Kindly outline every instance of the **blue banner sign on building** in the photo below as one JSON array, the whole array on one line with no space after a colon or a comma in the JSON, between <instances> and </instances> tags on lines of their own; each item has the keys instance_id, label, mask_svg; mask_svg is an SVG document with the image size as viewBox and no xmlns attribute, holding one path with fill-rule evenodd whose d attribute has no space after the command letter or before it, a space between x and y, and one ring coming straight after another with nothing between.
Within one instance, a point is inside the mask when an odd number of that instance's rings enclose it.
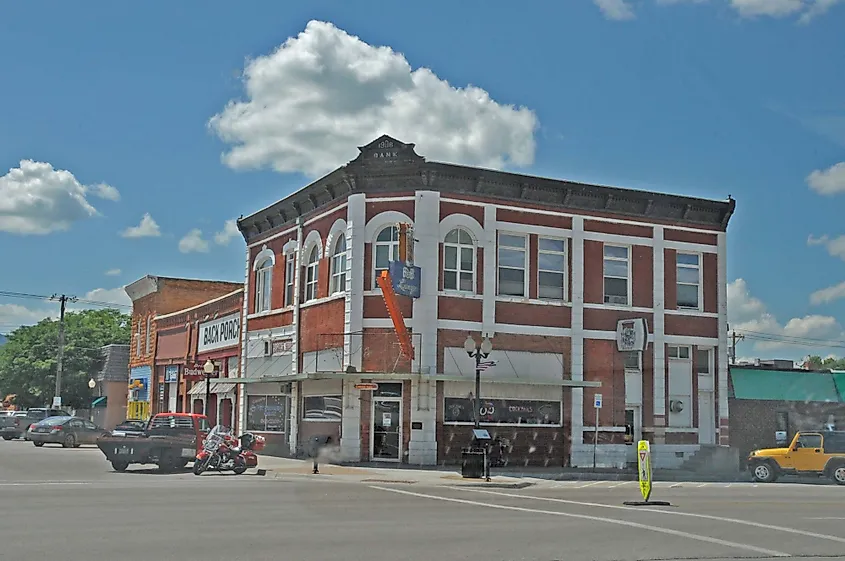
<instances>
[{"instance_id":1,"label":"blue banner sign on building","mask_svg":"<svg viewBox=\"0 0 845 561\"><path fill-rule=\"evenodd\" d=\"M392 281L394 291L400 295L416 298L420 298L420 283L421 271L420 267L407 265L399 261L394 261L389 263L389 271Z\"/></svg>"},{"instance_id":2,"label":"blue banner sign on building","mask_svg":"<svg viewBox=\"0 0 845 561\"><path fill-rule=\"evenodd\" d=\"M164 383L173 383L178 382L179 370L179 365L171 365L165 367L164 378Z\"/></svg>"}]
</instances>

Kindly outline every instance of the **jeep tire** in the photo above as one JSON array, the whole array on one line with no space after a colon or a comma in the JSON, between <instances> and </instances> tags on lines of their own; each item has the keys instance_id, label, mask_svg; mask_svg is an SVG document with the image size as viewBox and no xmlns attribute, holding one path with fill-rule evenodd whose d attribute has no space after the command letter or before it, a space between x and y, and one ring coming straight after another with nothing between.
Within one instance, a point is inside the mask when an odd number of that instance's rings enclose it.
<instances>
[{"instance_id":1,"label":"jeep tire","mask_svg":"<svg viewBox=\"0 0 845 561\"><path fill-rule=\"evenodd\" d=\"M757 461L750 464L750 469L754 481L762 483L770 483L776 481L778 477L777 470L771 462L767 461Z\"/></svg>"},{"instance_id":2,"label":"jeep tire","mask_svg":"<svg viewBox=\"0 0 845 561\"><path fill-rule=\"evenodd\" d=\"M833 465L829 469L829 475L832 481L840 485L845 485L845 463L838 463Z\"/></svg>"}]
</instances>

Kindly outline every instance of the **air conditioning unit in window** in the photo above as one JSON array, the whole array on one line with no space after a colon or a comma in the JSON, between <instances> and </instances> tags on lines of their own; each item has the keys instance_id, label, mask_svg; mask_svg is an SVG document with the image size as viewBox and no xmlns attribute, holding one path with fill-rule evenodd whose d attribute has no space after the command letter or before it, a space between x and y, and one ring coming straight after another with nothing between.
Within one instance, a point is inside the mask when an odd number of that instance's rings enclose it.
<instances>
[{"instance_id":1,"label":"air conditioning unit in window","mask_svg":"<svg viewBox=\"0 0 845 561\"><path fill-rule=\"evenodd\" d=\"M627 303L627 297L623 296L609 295L607 298L607 303L613 304L617 304L626 305Z\"/></svg>"}]
</instances>

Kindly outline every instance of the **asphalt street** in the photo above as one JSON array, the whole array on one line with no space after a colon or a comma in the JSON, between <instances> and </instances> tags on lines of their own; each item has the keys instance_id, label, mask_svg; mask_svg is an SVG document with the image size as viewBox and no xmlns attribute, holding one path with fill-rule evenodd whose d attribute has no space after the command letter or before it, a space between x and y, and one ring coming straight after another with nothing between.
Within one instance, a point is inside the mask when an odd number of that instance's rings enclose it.
<instances>
[{"instance_id":1,"label":"asphalt street","mask_svg":"<svg viewBox=\"0 0 845 561\"><path fill-rule=\"evenodd\" d=\"M636 485L629 482L541 482L523 489L468 487L422 481L412 484L370 479L268 472L266 476L159 474L153 468L114 473L96 448L65 449L49 446L39 449L24 441L0 442L0 560L30 561L171 560L344 560L475 560L494 561L728 559L845 559L845 488L833 485L658 483L653 498L672 502L672 507L626 507L621 503L639 498Z\"/></svg>"}]
</instances>

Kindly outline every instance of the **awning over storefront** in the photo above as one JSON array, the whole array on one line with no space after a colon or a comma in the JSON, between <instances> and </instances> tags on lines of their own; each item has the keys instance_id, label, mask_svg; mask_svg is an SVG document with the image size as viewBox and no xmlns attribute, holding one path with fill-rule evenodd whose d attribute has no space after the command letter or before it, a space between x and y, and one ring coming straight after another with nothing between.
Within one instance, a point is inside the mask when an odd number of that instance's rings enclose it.
<instances>
[{"instance_id":1,"label":"awning over storefront","mask_svg":"<svg viewBox=\"0 0 845 561\"><path fill-rule=\"evenodd\" d=\"M106 407L107 405L107 396L96 397L92 402L92 408L102 407Z\"/></svg>"},{"instance_id":2,"label":"awning over storefront","mask_svg":"<svg viewBox=\"0 0 845 561\"><path fill-rule=\"evenodd\" d=\"M385 373L367 373L327 372L318 372L314 373L303 373L286 376L271 376L255 378L242 378L226 380L238 384L294 382L303 380L367 378L376 378L380 380L392 380L425 379L438 381L463 382L474 382L474 376L448 375L440 375L424 376L417 374ZM578 387L582 388L593 387L601 387L601 381L579 381L566 379L554 380L542 380L511 378L503 378L493 379L482 374L482 382L486 384L490 383L501 384L520 384L562 387Z\"/></svg>"},{"instance_id":3,"label":"awning over storefront","mask_svg":"<svg viewBox=\"0 0 845 561\"><path fill-rule=\"evenodd\" d=\"M840 402L841 398L833 375L829 372L795 371L781 371L777 370L736 368L732 367L730 373L734 398L744 400L785 401L814 402Z\"/></svg>"},{"instance_id":4,"label":"awning over storefront","mask_svg":"<svg viewBox=\"0 0 845 561\"><path fill-rule=\"evenodd\" d=\"M211 382L210 393L221 394L232 393L237 385L229 381L223 382L212 381ZM206 391L206 380L197 382L189 391L188 394L196 396L199 395L205 395Z\"/></svg>"}]
</instances>

